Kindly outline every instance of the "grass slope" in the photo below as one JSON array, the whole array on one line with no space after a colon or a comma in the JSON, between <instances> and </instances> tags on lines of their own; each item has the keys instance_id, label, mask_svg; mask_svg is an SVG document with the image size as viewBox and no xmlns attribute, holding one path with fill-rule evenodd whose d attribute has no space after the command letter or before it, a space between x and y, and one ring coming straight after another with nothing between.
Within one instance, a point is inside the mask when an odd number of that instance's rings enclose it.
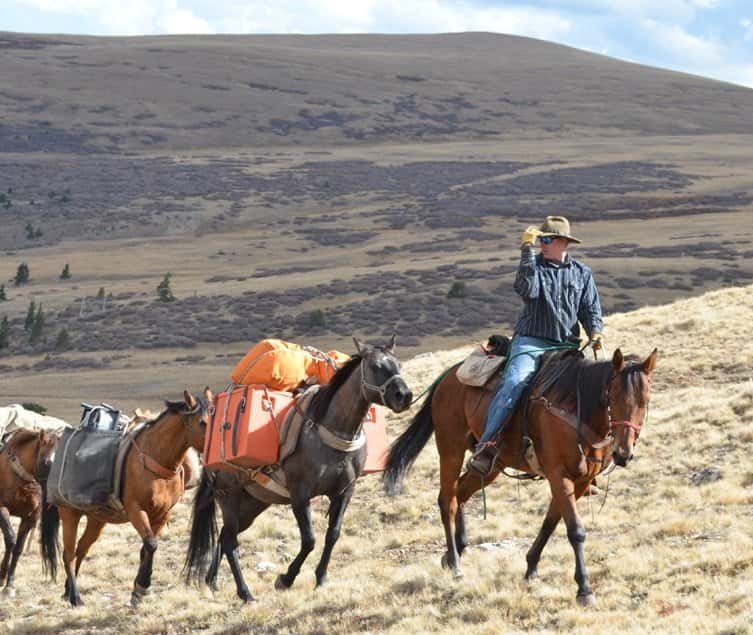
<instances>
[{"instance_id":1,"label":"grass slope","mask_svg":"<svg viewBox=\"0 0 753 635\"><path fill-rule=\"evenodd\" d=\"M407 482L407 494L395 499L386 499L373 475L359 483L331 564L329 586L314 592L313 573L326 526L324 501L315 502L313 514L319 542L292 591L275 592L272 581L297 551L298 535L289 508L269 509L241 539L242 559L249 586L258 599L248 607L238 604L228 567L223 563L218 594L181 586L178 574L187 541L189 502L180 503L157 551L152 595L137 613L126 607L137 566L138 539L132 528L109 526L84 565L80 581L87 607L74 611L61 602L62 582L43 582L37 554L26 554L17 577L18 598L0 602L1 628L13 633L309 633L524 633L592 633L594 628L630 633L750 634L753 615L753 540L751 521L753 473L748 459L751 442L753 342L739 328L753 321L753 286L724 289L695 298L608 317L607 346L646 355L657 345L661 354L653 388L650 415L630 466L611 475L607 500L583 500L579 505L587 528L586 556L599 608L583 611L574 603L573 556L561 526L542 555L539 580L531 587L523 581L524 555L542 519L549 497L544 484L496 483L488 489L488 519L482 520L479 496L469 503L469 548L465 561L466 578L457 582L439 567L444 538L436 507L437 459L432 447L425 448ZM416 393L426 387L442 369L464 357L469 347L421 355L406 362L404 372ZM391 433L397 435L409 421L407 416L390 419Z\"/></svg>"}]
</instances>

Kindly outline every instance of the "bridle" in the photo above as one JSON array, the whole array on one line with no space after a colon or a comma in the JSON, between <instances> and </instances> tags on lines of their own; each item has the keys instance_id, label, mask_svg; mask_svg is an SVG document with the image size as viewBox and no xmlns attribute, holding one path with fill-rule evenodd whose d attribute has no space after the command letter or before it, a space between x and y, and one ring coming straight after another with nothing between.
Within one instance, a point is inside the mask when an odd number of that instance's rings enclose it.
<instances>
[{"instance_id":1,"label":"bridle","mask_svg":"<svg viewBox=\"0 0 753 635\"><path fill-rule=\"evenodd\" d=\"M369 397L366 391L369 390L379 395L379 404L386 406L386 392L391 383L399 379L403 379L398 366L398 372L392 375L380 385L371 384L366 381L365 365L366 357L361 360L361 381L360 388L363 398L368 402L373 401Z\"/></svg>"},{"instance_id":2,"label":"bridle","mask_svg":"<svg viewBox=\"0 0 753 635\"><path fill-rule=\"evenodd\" d=\"M612 375L607 383L607 387L605 392L606 410L609 421L609 430L608 434L612 434L614 430L620 427L626 427L632 429L635 434L635 439L637 439L641 431L642 427L646 422L648 415L648 406L646 406L646 412L642 422L634 422L629 419L616 419L612 417L611 410L611 404L610 393L612 385L615 379L619 377L621 373L612 374Z\"/></svg>"},{"instance_id":3,"label":"bridle","mask_svg":"<svg viewBox=\"0 0 753 635\"><path fill-rule=\"evenodd\" d=\"M22 465L14 448L8 448L8 460L11 468L18 477L27 482L33 482L38 480L39 468L41 461L41 457L43 445L39 436L37 439L37 448L34 460L33 473L29 473L23 465Z\"/></svg>"}]
</instances>

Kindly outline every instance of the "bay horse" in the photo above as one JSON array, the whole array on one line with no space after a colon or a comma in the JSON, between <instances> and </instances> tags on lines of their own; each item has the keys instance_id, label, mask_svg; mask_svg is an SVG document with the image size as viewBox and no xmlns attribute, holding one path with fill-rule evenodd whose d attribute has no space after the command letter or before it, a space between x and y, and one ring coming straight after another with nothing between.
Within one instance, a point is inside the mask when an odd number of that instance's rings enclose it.
<instances>
[{"instance_id":1,"label":"bay horse","mask_svg":"<svg viewBox=\"0 0 753 635\"><path fill-rule=\"evenodd\" d=\"M137 606L150 588L154 554L158 545L156 538L169 519L170 512L185 490L181 467L189 447L203 450L204 436L212 395L207 387L203 397L196 398L184 390L184 401L167 401L165 410L154 420L147 422L133 441L124 462L121 499L125 513L108 510L86 512L64 505L48 506L60 512L43 516L42 527L43 559L52 568L57 556L57 535L59 522L63 524L63 560L66 576L64 597L74 606L84 605L77 587L77 578L82 563L91 546L99 537L106 524L130 522L141 537L140 564L131 595L131 606ZM76 536L80 518L87 515L86 528L76 546Z\"/></svg>"},{"instance_id":2,"label":"bay horse","mask_svg":"<svg viewBox=\"0 0 753 635\"><path fill-rule=\"evenodd\" d=\"M502 469L509 468L530 473L533 469L520 450L523 435L532 441L538 463L538 472L548 480L552 498L541 528L527 555L526 580L537 578L537 567L543 549L560 520L564 518L568 538L574 552L578 603L585 606L595 603L595 596L589 586L584 557L585 530L575 503L586 492L596 475L613 460L618 466L626 466L633 456L633 448L647 414L651 380L657 358L656 348L643 362L636 356L624 357L618 348L610 360L588 361L578 352L545 354L541 372L535 380L529 400L522 399L501 437L501 449L492 472L484 479L472 469L461 475L469 434L479 439L483 430L485 415L492 393L489 389L466 386L458 381L455 367L450 368L431 389L421 408L409 426L391 447L383 479L387 493L393 494L400 490L402 479L434 432L440 460L440 490L438 500L447 546L441 562L458 577L462 576L460 557L467 545L464 505L475 492L493 481ZM525 406L528 413L524 420L521 411Z\"/></svg>"},{"instance_id":3,"label":"bay horse","mask_svg":"<svg viewBox=\"0 0 753 635\"><path fill-rule=\"evenodd\" d=\"M400 373L400 364L394 354L395 336L387 346L367 346L354 337L357 351L314 396L306 413L309 420L302 429L297 448L281 465L290 497L274 495L247 481L243 473L217 472L205 469L195 498L190 541L185 563L187 582L201 577L208 554L212 551L212 559L204 580L214 591L221 556L226 555L233 574L238 596L246 603L253 599L240 569L238 534L250 527L256 517L273 504L291 504L301 537L300 551L284 573L276 577L275 588L283 590L292 586L305 560L315 546L315 537L311 521L310 500L315 496L326 495L330 501L325 545L316 572L316 586L324 584L331 553L339 536L345 512L354 491L356 479L362 472L368 448L363 444L353 450L337 449L323 439L330 434L345 442L358 440L362 434L362 422L372 402L383 405L395 412L402 412L410 406L413 395ZM215 501L220 505L223 522L218 542L216 538Z\"/></svg>"},{"instance_id":4,"label":"bay horse","mask_svg":"<svg viewBox=\"0 0 753 635\"><path fill-rule=\"evenodd\" d=\"M15 597L14 577L17 564L29 534L34 528L43 512L42 499L42 484L47 477L56 448L60 440L60 435L51 432L20 429L10 435L7 442L0 452L0 529L4 536L5 551L0 568L0 585L4 584L3 594L9 597ZM17 535L13 531L10 519L12 515L20 518ZM56 562L51 564L51 574L56 573Z\"/></svg>"}]
</instances>

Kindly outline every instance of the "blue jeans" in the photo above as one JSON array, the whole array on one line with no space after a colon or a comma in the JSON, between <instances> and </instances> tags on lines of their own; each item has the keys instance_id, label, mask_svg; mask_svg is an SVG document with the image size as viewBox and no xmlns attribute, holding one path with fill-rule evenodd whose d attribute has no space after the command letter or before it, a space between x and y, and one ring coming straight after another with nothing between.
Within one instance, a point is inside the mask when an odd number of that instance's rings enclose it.
<instances>
[{"instance_id":1,"label":"blue jeans","mask_svg":"<svg viewBox=\"0 0 753 635\"><path fill-rule=\"evenodd\" d=\"M509 353L509 360L496 392L489 405L486 416L484 431L478 443L490 441L496 436L503 424L513 412L519 399L532 376L536 371L539 358L552 346L552 342L548 340L526 336L515 336L512 341Z\"/></svg>"}]
</instances>

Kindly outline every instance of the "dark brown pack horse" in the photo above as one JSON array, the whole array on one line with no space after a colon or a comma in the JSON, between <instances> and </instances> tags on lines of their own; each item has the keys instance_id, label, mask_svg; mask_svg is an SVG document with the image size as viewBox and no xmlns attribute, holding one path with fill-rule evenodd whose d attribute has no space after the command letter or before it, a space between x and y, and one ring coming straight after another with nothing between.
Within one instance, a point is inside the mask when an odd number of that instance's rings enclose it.
<instances>
[{"instance_id":1,"label":"dark brown pack horse","mask_svg":"<svg viewBox=\"0 0 753 635\"><path fill-rule=\"evenodd\" d=\"M142 538L139 567L131 597L131 604L136 606L147 593L151 584L153 559L157 546L156 538L169 519L170 512L185 490L181 467L189 447L203 450L204 436L212 394L206 388L204 398L196 398L184 391L184 401L166 402L166 408L156 419L147 423L129 450L123 469L122 503L125 510L125 517L112 512L86 513L72 507L47 505L60 513L43 514L42 529L43 559L53 568L57 555L57 541L58 525L62 519L63 529L63 560L66 576L64 597L74 606L84 605L75 582L82 563L91 546L99 537L106 524L130 522ZM82 515L87 515L86 529L76 545L77 529Z\"/></svg>"},{"instance_id":2,"label":"dark brown pack horse","mask_svg":"<svg viewBox=\"0 0 753 635\"><path fill-rule=\"evenodd\" d=\"M39 519L42 512L42 485L49 472L50 465L60 438L57 434L41 431L33 431L21 429L12 434L0 453L0 528L4 536L5 552L0 569L0 585L4 584L3 594L9 597L15 596L14 581L15 570L27 538ZM13 530L9 516L15 516L20 518L17 536ZM53 561L51 572L55 573L55 565Z\"/></svg>"},{"instance_id":3,"label":"dark brown pack horse","mask_svg":"<svg viewBox=\"0 0 753 635\"><path fill-rule=\"evenodd\" d=\"M542 526L527 556L526 580L535 578L542 551L561 518L565 521L569 541L574 551L578 602L583 605L595 603L595 597L589 585L584 556L585 531L575 503L585 492L595 477L612 458L617 465L624 466L633 458L633 448L647 414L651 380L657 357L656 349L644 360L631 356L625 359L618 348L611 361L587 361L579 353L559 354L548 360L546 376L550 379L539 396L535 385L527 407L527 436L532 440L542 473L549 482L552 498ZM407 429L392 446L383 479L388 493L399 492L402 479L434 432L440 459L440 491L438 500L448 548L441 561L458 577L462 575L459 560L468 543L463 508L467 500L483 486L481 478L474 470L461 475L469 432L479 438L492 391L461 385L456 376L457 366L452 368L433 386L420 410ZM519 452L521 437L521 403L502 436L502 448L493 471L484 481L487 485L506 467L526 472L533 470Z\"/></svg>"},{"instance_id":4,"label":"dark brown pack horse","mask_svg":"<svg viewBox=\"0 0 753 635\"><path fill-rule=\"evenodd\" d=\"M291 505L300 533L300 550L285 572L278 576L274 586L281 591L292 586L305 560L314 548L315 538L311 516L310 499L321 495L329 497L328 524L323 552L315 571L317 587L325 582L330 557L339 536L345 513L366 460L367 447L361 443L347 450L324 439L335 436L344 442L363 438L362 423L371 403L383 404L394 412L402 412L410 406L412 394L400 373L400 365L394 354L395 336L387 346L369 346L355 340L358 351L314 396L306 414L309 420L302 429L297 448L281 465L289 491L289 497L271 496L261 488L248 489L249 481L242 475L229 472L215 472L205 469L195 498L190 542L185 565L188 580L200 578L205 571L206 561L211 554L211 562L205 576L206 583L215 591L218 568L223 554L228 559L234 578L238 596L245 602L253 599L241 571L239 553L238 534L250 527L256 517L273 504ZM221 509L223 523L218 542L216 539L215 500Z\"/></svg>"}]
</instances>

